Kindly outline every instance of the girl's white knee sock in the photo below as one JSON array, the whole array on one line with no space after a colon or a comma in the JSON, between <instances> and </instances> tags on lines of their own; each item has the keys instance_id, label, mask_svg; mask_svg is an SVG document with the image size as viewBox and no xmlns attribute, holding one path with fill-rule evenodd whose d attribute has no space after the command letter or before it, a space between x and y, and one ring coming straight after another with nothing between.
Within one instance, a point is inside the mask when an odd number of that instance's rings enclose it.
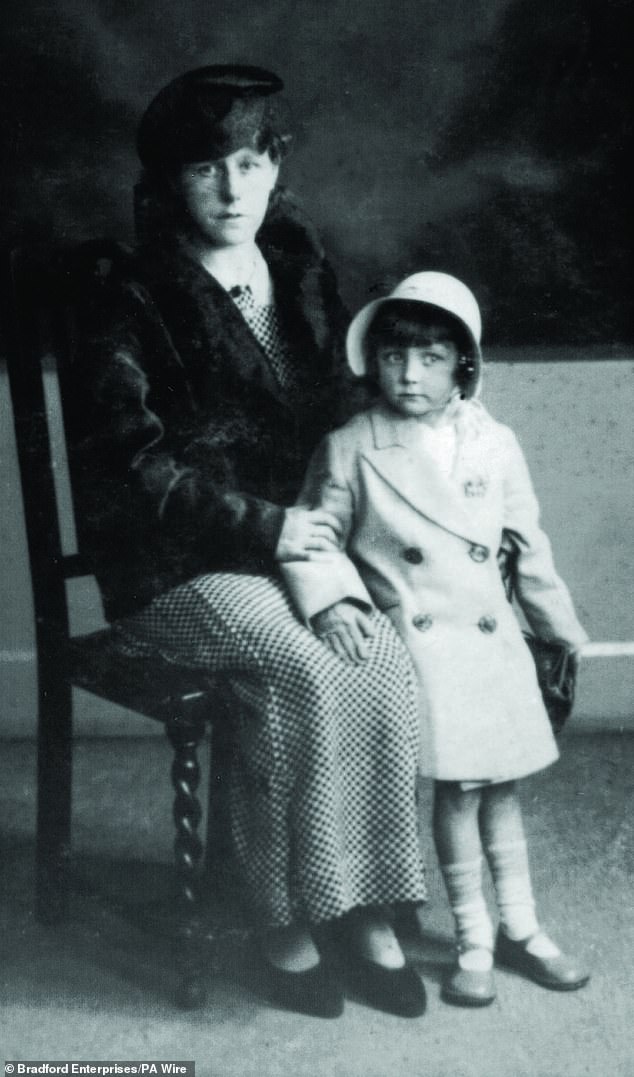
<instances>
[{"instance_id":1,"label":"girl's white knee sock","mask_svg":"<svg viewBox=\"0 0 634 1077\"><path fill-rule=\"evenodd\" d=\"M502 928L509 938L516 941L531 939L529 949L538 956L551 957L559 953L558 948L540 930L535 910L526 843L522 837L510 841L485 843L485 853L493 879Z\"/></svg>"},{"instance_id":2,"label":"girl's white knee sock","mask_svg":"<svg viewBox=\"0 0 634 1077\"><path fill-rule=\"evenodd\" d=\"M485 843L485 854L492 874L501 925L509 938L515 940L525 939L537 933L539 928L535 912L535 905L531 883L526 842L522 839Z\"/></svg>"},{"instance_id":3,"label":"girl's white knee sock","mask_svg":"<svg viewBox=\"0 0 634 1077\"><path fill-rule=\"evenodd\" d=\"M441 865L442 872L456 926L456 936L459 953L459 962L464 967L491 968L493 944L493 926L487 908L482 889L482 857L470 861Z\"/></svg>"}]
</instances>

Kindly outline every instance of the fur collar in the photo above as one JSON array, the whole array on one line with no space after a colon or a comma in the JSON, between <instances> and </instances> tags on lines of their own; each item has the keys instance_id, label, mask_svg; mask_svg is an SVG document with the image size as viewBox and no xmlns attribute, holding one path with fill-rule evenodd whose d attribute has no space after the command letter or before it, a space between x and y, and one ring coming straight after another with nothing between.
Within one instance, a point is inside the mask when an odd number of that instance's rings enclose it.
<instances>
[{"instance_id":1,"label":"fur collar","mask_svg":"<svg viewBox=\"0 0 634 1077\"><path fill-rule=\"evenodd\" d=\"M280 396L260 346L227 293L188 253L178 233L165 233L138 247L134 275L152 300L159 318L184 366L194 374L204 366L207 373L222 370L223 374ZM277 193L257 240L272 274L279 314L293 351L298 355L312 357L299 369L306 390L312 391L328 377L332 369L333 353L340 344L346 319L334 282L332 271L324 259L323 250L314 230L290 195L284 191Z\"/></svg>"}]
</instances>

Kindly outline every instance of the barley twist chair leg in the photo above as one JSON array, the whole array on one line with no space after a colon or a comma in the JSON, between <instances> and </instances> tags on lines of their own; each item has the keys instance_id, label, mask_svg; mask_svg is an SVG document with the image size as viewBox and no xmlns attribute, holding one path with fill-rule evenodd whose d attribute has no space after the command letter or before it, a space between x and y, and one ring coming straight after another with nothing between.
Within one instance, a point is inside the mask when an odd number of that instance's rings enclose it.
<instances>
[{"instance_id":1,"label":"barley twist chair leg","mask_svg":"<svg viewBox=\"0 0 634 1077\"><path fill-rule=\"evenodd\" d=\"M177 992L177 1001L183 1008L194 1009L203 1005L206 997L203 975L201 947L198 884L203 848L198 832L202 814L200 802L196 794L200 778L197 750L204 732L204 722L175 718L167 723L167 734L175 752L171 773L175 794L173 812L176 834L174 848L175 852L177 896L176 905L176 962L180 972L180 982Z\"/></svg>"}]
</instances>

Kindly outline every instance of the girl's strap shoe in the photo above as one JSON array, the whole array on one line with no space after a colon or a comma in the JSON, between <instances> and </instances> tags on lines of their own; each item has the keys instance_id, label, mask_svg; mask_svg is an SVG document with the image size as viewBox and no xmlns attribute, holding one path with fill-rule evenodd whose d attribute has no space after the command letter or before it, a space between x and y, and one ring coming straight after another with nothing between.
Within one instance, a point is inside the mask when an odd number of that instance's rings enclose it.
<instances>
[{"instance_id":1,"label":"girl's strap shoe","mask_svg":"<svg viewBox=\"0 0 634 1077\"><path fill-rule=\"evenodd\" d=\"M518 941L510 940L501 929L498 933L494 955L496 963L533 981L551 990L568 991L576 990L586 985L591 975L572 959L563 954L552 957L540 957L531 953L527 949L532 937Z\"/></svg>"},{"instance_id":2,"label":"girl's strap shoe","mask_svg":"<svg viewBox=\"0 0 634 1077\"><path fill-rule=\"evenodd\" d=\"M441 998L450 1004L468 1007L481 1007L489 1005L496 999L496 993L493 970L465 969L456 964L448 973L441 988Z\"/></svg>"}]
</instances>

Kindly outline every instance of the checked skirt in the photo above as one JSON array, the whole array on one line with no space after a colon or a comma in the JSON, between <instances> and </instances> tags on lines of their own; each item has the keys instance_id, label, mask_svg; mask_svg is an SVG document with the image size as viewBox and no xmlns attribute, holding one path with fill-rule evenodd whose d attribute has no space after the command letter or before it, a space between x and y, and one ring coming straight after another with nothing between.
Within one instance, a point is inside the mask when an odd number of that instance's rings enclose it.
<instances>
[{"instance_id":1,"label":"checked skirt","mask_svg":"<svg viewBox=\"0 0 634 1077\"><path fill-rule=\"evenodd\" d=\"M426 889L418 835L416 803L418 728L415 676L410 661L389 621L377 612L370 658L358 667L340 660L298 620L281 583L266 576L220 573L202 576L161 596L139 614L119 624L126 647L136 653L158 652L177 663L231 677L233 691L240 702L236 715L237 754L230 782L230 807L235 851L252 914L262 926L281 926L296 922L317 923L335 918L360 905L424 901Z\"/></svg>"}]
</instances>

